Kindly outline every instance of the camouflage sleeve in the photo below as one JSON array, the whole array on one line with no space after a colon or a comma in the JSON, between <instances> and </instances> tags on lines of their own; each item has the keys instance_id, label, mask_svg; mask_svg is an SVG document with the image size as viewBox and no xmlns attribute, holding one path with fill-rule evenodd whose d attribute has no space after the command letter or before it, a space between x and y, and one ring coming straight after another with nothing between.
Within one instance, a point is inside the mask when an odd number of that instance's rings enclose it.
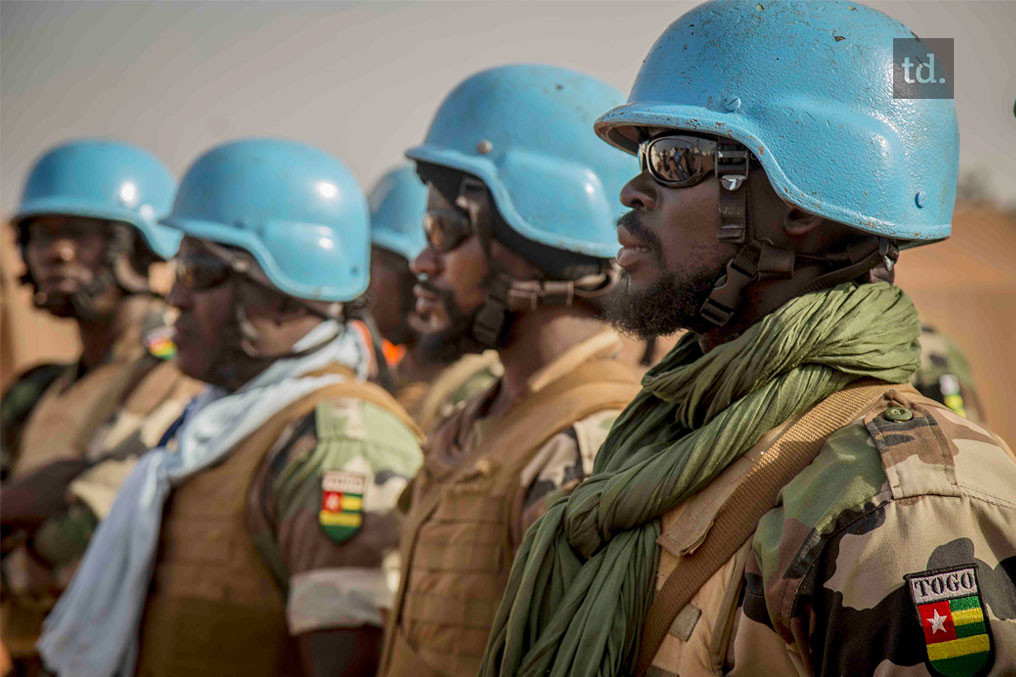
<instances>
[{"instance_id":1,"label":"camouflage sleeve","mask_svg":"<svg viewBox=\"0 0 1016 677\"><path fill-rule=\"evenodd\" d=\"M46 390L69 366L65 364L43 364L28 370L9 386L0 399L0 479L5 479L12 467L19 450L21 433L28 418L35 406Z\"/></svg>"},{"instance_id":2,"label":"camouflage sleeve","mask_svg":"<svg viewBox=\"0 0 1016 677\"><path fill-rule=\"evenodd\" d=\"M50 566L57 587L62 588L69 583L74 570L82 557L93 534L99 523L99 519L86 503L74 500L61 513L46 520L36 533L32 539L35 552Z\"/></svg>"},{"instance_id":3,"label":"camouflage sleeve","mask_svg":"<svg viewBox=\"0 0 1016 677\"><path fill-rule=\"evenodd\" d=\"M753 543L754 557L748 562L743 611L749 619L765 624L781 635L789 650L813 674L1012 675L1016 664L1016 460L1004 442L950 410L923 398L899 397L898 408L875 412L833 435L814 462L783 490L783 505L761 521Z\"/></svg>"},{"instance_id":4,"label":"camouflage sleeve","mask_svg":"<svg viewBox=\"0 0 1016 677\"><path fill-rule=\"evenodd\" d=\"M582 419L566 430L552 437L537 453L521 474L524 493L520 515L520 523L516 525L516 532L520 537L545 511L548 496L559 490L570 491L591 472L596 454L620 411L616 410L604 410Z\"/></svg>"},{"instance_id":5,"label":"camouflage sleeve","mask_svg":"<svg viewBox=\"0 0 1016 677\"><path fill-rule=\"evenodd\" d=\"M397 525L391 508L422 459L416 437L391 413L361 400L348 398L319 405L315 412L291 426L272 450L253 483L247 511L247 526L262 555L287 591L287 621L292 635L319 629L381 625L380 609L390 608L398 578Z\"/></svg>"}]
</instances>

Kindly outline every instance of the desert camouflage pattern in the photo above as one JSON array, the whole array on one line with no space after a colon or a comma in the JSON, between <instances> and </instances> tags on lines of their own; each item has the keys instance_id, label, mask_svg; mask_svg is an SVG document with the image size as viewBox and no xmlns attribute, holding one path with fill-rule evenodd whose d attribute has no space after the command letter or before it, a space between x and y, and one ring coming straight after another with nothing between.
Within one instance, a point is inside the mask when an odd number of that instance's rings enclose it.
<instances>
[{"instance_id":1,"label":"desert camouflage pattern","mask_svg":"<svg viewBox=\"0 0 1016 677\"><path fill-rule=\"evenodd\" d=\"M420 381L400 384L395 397L425 433L431 431L443 420L462 407L467 400L485 391L504 374L496 351L489 350L477 355L465 355L442 371L430 382Z\"/></svg>"},{"instance_id":2,"label":"desert camouflage pattern","mask_svg":"<svg viewBox=\"0 0 1016 677\"><path fill-rule=\"evenodd\" d=\"M620 412L619 410L603 410L578 421L572 427L554 436L538 450L533 459L521 474L520 483L524 490L521 523L517 525L518 533L524 534L528 527L545 512L549 499L561 492L569 492L591 473L595 456Z\"/></svg>"},{"instance_id":3,"label":"desert camouflage pattern","mask_svg":"<svg viewBox=\"0 0 1016 677\"><path fill-rule=\"evenodd\" d=\"M155 444L202 385L182 375L171 361L173 347L166 334L170 321L165 304L158 300L134 299L136 322L127 326L114 342L102 364L82 376L80 364L46 365L31 370L11 386L0 404L7 482L13 482L55 460L74 459L87 461L89 465L70 485L56 489L66 492L66 509L50 517L35 533L5 534L2 563L3 641L15 658L32 655L42 620L69 581L100 520L107 514L121 484L141 454ZM110 411L101 421L89 420L96 412Z\"/></svg>"},{"instance_id":4,"label":"desert camouflage pattern","mask_svg":"<svg viewBox=\"0 0 1016 677\"><path fill-rule=\"evenodd\" d=\"M1016 661L1016 457L1001 439L929 398L893 391L859 420L831 435L815 461L782 490L781 505L764 516L751 540L709 580L676 619L649 673L658 677L680 674L784 675L1013 675ZM976 571L984 622L990 634L990 655L981 654L978 661L942 673L929 663L925 636L934 638L935 627L923 628L904 577L971 568ZM689 513L688 523L708 522L708 510ZM747 469L733 468L718 479L733 482ZM681 533L680 525L668 514L663 527ZM665 549L659 566L673 568L673 558ZM762 448L773 442L778 430L763 439Z\"/></svg>"},{"instance_id":5,"label":"desert camouflage pattern","mask_svg":"<svg viewBox=\"0 0 1016 677\"><path fill-rule=\"evenodd\" d=\"M921 366L912 379L912 383L923 395L944 404L957 413L974 422L985 423L983 411L978 398L970 365L963 353L951 339L930 326L923 326L920 337L921 353Z\"/></svg>"},{"instance_id":6,"label":"desert camouflage pattern","mask_svg":"<svg viewBox=\"0 0 1016 677\"><path fill-rule=\"evenodd\" d=\"M287 594L287 624L292 635L320 629L382 624L380 610L390 608L398 582L398 526L391 509L422 460L419 443L413 433L393 414L372 403L350 397L318 405L314 413L290 425L263 462L252 482L245 517L249 534ZM318 519L322 506L322 479L328 471L341 471L366 478L362 504L363 522L354 536L339 543L328 536Z\"/></svg>"}]
</instances>

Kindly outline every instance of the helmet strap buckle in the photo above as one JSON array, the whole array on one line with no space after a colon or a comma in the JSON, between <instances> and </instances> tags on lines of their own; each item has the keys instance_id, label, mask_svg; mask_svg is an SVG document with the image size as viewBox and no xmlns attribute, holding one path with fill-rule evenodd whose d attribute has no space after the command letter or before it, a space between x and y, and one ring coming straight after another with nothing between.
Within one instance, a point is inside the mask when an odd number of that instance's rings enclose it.
<instances>
[{"instance_id":1,"label":"helmet strap buckle","mask_svg":"<svg viewBox=\"0 0 1016 677\"><path fill-rule=\"evenodd\" d=\"M746 186L749 170L750 153L734 141L720 140L717 144L715 159L715 173L721 188L719 198L720 224L718 239L722 242L744 244L747 240L747 190Z\"/></svg>"},{"instance_id":2,"label":"helmet strap buckle","mask_svg":"<svg viewBox=\"0 0 1016 677\"><path fill-rule=\"evenodd\" d=\"M899 257L899 250L895 243L890 238L884 237L879 237L879 254L882 258L887 272L891 273Z\"/></svg>"}]
</instances>

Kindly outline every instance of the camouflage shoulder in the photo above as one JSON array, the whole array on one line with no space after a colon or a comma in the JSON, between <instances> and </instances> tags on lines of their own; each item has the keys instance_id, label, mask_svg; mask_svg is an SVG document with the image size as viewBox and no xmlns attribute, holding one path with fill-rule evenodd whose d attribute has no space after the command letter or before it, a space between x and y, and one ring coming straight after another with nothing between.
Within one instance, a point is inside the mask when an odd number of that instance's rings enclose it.
<instances>
[{"instance_id":1,"label":"camouflage shoulder","mask_svg":"<svg viewBox=\"0 0 1016 677\"><path fill-rule=\"evenodd\" d=\"M749 587L756 586L755 594L746 594L745 612L749 617L772 626L787 642L795 641L794 619L806 611L808 600L829 592L830 580L839 577L833 586L842 600L843 589L863 587L868 597L892 599L902 608L907 606L895 598L904 594L903 575L916 574L944 561L934 553L983 529L978 557L984 561L1000 560L1016 553L1016 542L990 533L1016 518L1016 457L998 437L927 397L894 391L889 401L829 437L816 459L781 491L781 504L762 518L753 540L755 562L746 573ZM968 560L950 558L947 564L959 566Z\"/></svg>"},{"instance_id":2,"label":"camouflage shoulder","mask_svg":"<svg viewBox=\"0 0 1016 677\"><path fill-rule=\"evenodd\" d=\"M432 383L420 403L418 420L423 428L429 431L438 423L465 406L466 402L487 392L495 382L503 376L504 371L496 351L488 350L481 354L467 354L440 373Z\"/></svg>"},{"instance_id":3,"label":"camouflage shoulder","mask_svg":"<svg viewBox=\"0 0 1016 677\"><path fill-rule=\"evenodd\" d=\"M809 582L806 576L819 555L826 539L837 530L892 498L883 467L863 421L858 420L832 434L812 463L782 489L778 506L764 515L757 527L752 544L759 570L758 601L764 600L765 608L752 610L746 600L745 612L754 619L772 625L788 642L794 639L789 622L796 597Z\"/></svg>"},{"instance_id":4,"label":"camouflage shoulder","mask_svg":"<svg viewBox=\"0 0 1016 677\"><path fill-rule=\"evenodd\" d=\"M379 454L387 458L392 454L411 462L420 457L420 445L416 435L396 414L377 404L354 397L346 397L319 404L315 411L315 428L318 439L322 441L335 440L356 440L361 442L367 454Z\"/></svg>"},{"instance_id":5,"label":"camouflage shoulder","mask_svg":"<svg viewBox=\"0 0 1016 677\"><path fill-rule=\"evenodd\" d=\"M46 363L31 368L19 376L7 389L0 398L0 439L1 471L5 476L18 451L21 431L30 414L45 392L58 378L75 365L63 363Z\"/></svg>"},{"instance_id":6,"label":"camouflage shoulder","mask_svg":"<svg viewBox=\"0 0 1016 677\"><path fill-rule=\"evenodd\" d=\"M20 374L8 388L3 392L0 410L5 410L9 407L23 407L23 402L30 401L33 405L52 382L74 364L71 363L44 363L33 367Z\"/></svg>"},{"instance_id":7,"label":"camouflage shoulder","mask_svg":"<svg viewBox=\"0 0 1016 677\"><path fill-rule=\"evenodd\" d=\"M550 438L533 456L520 475L523 493L520 534L539 517L560 492L569 492L580 482L591 474L596 454L621 410L613 409L607 409L588 415Z\"/></svg>"}]
</instances>

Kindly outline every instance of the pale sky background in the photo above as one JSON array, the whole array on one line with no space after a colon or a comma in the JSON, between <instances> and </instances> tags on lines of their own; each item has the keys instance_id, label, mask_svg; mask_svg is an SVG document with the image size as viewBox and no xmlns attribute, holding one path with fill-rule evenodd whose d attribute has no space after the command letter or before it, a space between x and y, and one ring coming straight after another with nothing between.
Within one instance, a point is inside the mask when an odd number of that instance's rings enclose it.
<instances>
[{"instance_id":1,"label":"pale sky background","mask_svg":"<svg viewBox=\"0 0 1016 677\"><path fill-rule=\"evenodd\" d=\"M627 93L646 52L665 27L695 3L620 1L579 2L435 1L411 2L266 2L104 1L52 2L3 0L0 6L0 208L5 216L14 208L25 173L38 153L64 139L82 136L112 137L141 145L157 153L178 176L202 150L228 139L252 135L287 137L316 145L342 158L366 188L422 138L439 101L459 81L481 68L512 62L543 62L571 67L600 77ZM956 42L956 94L961 130L961 162L964 168L983 167L992 193L1016 204L1016 121L1012 112L1016 93L1016 2L894 1L868 3L898 18L923 37L953 37Z\"/></svg>"}]
</instances>

